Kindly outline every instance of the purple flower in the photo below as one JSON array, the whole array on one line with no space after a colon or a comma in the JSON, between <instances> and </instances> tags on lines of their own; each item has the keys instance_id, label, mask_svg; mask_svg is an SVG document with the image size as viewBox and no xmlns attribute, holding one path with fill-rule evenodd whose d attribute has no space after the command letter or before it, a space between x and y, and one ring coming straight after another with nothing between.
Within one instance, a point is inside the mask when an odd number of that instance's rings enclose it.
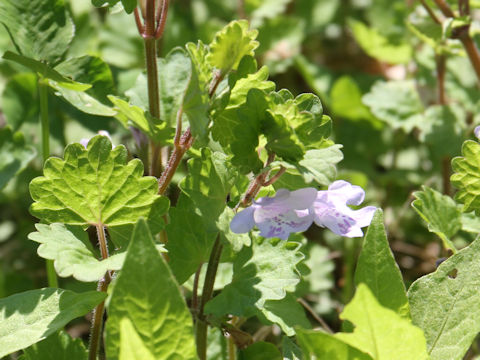
<instances>
[{"instance_id":1,"label":"purple flower","mask_svg":"<svg viewBox=\"0 0 480 360\"><path fill-rule=\"evenodd\" d=\"M361 228L369 225L377 208L373 206L368 206L358 210L351 209L346 205L360 205L364 199L365 193L361 187L353 185L343 180L339 180L332 183L326 191L319 191L313 205L315 215L314 222L321 227L326 227L336 234L347 237L359 237L364 236Z\"/></svg>"},{"instance_id":2,"label":"purple flower","mask_svg":"<svg viewBox=\"0 0 480 360\"><path fill-rule=\"evenodd\" d=\"M234 233L244 233L249 231L256 225L260 231L260 235L264 237L276 237L286 240L292 232L304 232L314 222L321 227L327 227L336 234L348 237L359 237L364 236L361 228L369 225L377 208L369 206L355 211L346 205L359 205L363 202L365 193L361 187L353 185L345 181L336 181L329 186L328 190L318 191L313 188L305 188L291 192L285 189L279 189L274 197L263 197L255 201L251 206L236 214L229 226Z\"/></svg>"},{"instance_id":3,"label":"purple flower","mask_svg":"<svg viewBox=\"0 0 480 360\"><path fill-rule=\"evenodd\" d=\"M476 126L474 130L474 134L477 138L478 139L480 140L480 126Z\"/></svg>"},{"instance_id":4,"label":"purple flower","mask_svg":"<svg viewBox=\"0 0 480 360\"><path fill-rule=\"evenodd\" d=\"M314 214L308 211L312 206L316 196L317 190L313 188L306 188L290 192L285 189L279 189L274 197L263 197L258 199L249 207L236 214L232 220L230 226L231 230L235 233L244 233L249 231L256 225L260 231L260 235L264 237L277 237L286 240L292 232L302 232L308 229L313 221Z\"/></svg>"}]
</instances>

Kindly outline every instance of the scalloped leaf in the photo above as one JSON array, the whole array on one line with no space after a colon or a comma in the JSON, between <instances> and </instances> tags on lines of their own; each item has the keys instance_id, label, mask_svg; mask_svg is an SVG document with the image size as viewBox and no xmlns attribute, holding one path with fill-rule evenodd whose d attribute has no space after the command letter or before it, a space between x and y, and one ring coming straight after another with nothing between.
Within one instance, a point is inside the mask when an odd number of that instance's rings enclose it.
<instances>
[{"instance_id":1,"label":"scalloped leaf","mask_svg":"<svg viewBox=\"0 0 480 360\"><path fill-rule=\"evenodd\" d=\"M210 52L207 56L207 61L214 67L220 70L222 74L226 74L231 70L236 70L240 62L244 56L249 55L254 56L254 50L260 45L255 39L258 34L258 30L249 30L249 24L247 20L239 20L231 22L218 32L210 45Z\"/></svg>"},{"instance_id":2,"label":"scalloped leaf","mask_svg":"<svg viewBox=\"0 0 480 360\"><path fill-rule=\"evenodd\" d=\"M295 242L262 239L258 239L249 247L244 247L234 260L234 272L232 282L228 285L215 297L206 304L205 312L220 316L227 314L247 317L255 314L257 309L264 310L267 300L279 300L287 297L287 291L293 291L300 280L296 265L305 257L299 250L300 245Z\"/></svg>"},{"instance_id":3,"label":"scalloped leaf","mask_svg":"<svg viewBox=\"0 0 480 360\"><path fill-rule=\"evenodd\" d=\"M40 224L36 224L37 232L29 233L28 238L40 244L37 250L39 256L46 259L53 260L56 272L61 277L67 277L72 276L80 281L91 282L100 280L105 274L107 270L121 270L125 256L125 252L115 254L103 260L98 260L92 250L87 246L88 242L85 231L71 231L63 224L55 223L50 225ZM157 249L162 250L164 245L158 245Z\"/></svg>"},{"instance_id":4,"label":"scalloped leaf","mask_svg":"<svg viewBox=\"0 0 480 360\"><path fill-rule=\"evenodd\" d=\"M462 150L463 157L455 157L452 161L452 168L454 173L451 177L451 182L458 190L455 196L455 200L464 204L462 211L465 212L469 212L474 210L478 212L480 208L480 143L469 140L463 143Z\"/></svg>"},{"instance_id":5,"label":"scalloped leaf","mask_svg":"<svg viewBox=\"0 0 480 360\"><path fill-rule=\"evenodd\" d=\"M443 242L445 248L450 249L454 252L457 251L450 238L456 234L462 227L461 214L454 200L448 196L440 193L426 186L422 186L423 191L414 192L413 195L416 198L411 205L428 225L428 230L438 235Z\"/></svg>"},{"instance_id":6,"label":"scalloped leaf","mask_svg":"<svg viewBox=\"0 0 480 360\"><path fill-rule=\"evenodd\" d=\"M120 145L112 149L112 145L108 137L96 136L89 141L87 149L77 143L71 144L66 147L63 159L51 157L44 164L44 176L33 179L30 185L30 192L34 202L31 206L30 210L33 215L48 223L57 222L74 225L97 225L114 226L134 223L141 217L148 218L153 205L160 197L158 193L158 184L155 177L143 177L143 164L138 158L126 163L127 151L124 146ZM160 201L169 202L163 196Z\"/></svg>"}]
</instances>

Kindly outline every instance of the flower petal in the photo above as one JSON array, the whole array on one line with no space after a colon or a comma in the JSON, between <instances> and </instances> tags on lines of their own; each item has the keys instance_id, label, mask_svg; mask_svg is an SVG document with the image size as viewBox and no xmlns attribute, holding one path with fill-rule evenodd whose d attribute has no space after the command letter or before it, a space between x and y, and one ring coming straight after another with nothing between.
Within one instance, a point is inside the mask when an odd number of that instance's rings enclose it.
<instances>
[{"instance_id":1,"label":"flower petal","mask_svg":"<svg viewBox=\"0 0 480 360\"><path fill-rule=\"evenodd\" d=\"M281 239L286 240L292 232L302 232L308 229L312 223L314 215L313 212L302 217L300 217L292 210L285 211L287 212L278 213L273 216L266 216L266 214L262 214L261 218L263 221L259 222L255 221L260 231L260 235L264 237L277 237ZM263 209L259 209L255 214L255 218L257 218L257 212L266 211Z\"/></svg>"},{"instance_id":2,"label":"flower petal","mask_svg":"<svg viewBox=\"0 0 480 360\"><path fill-rule=\"evenodd\" d=\"M297 190L291 192L289 197L285 201L291 209L296 209L300 210L303 209L307 209L311 207L317 196L317 190L312 187L308 187L310 188L305 188Z\"/></svg>"},{"instance_id":3,"label":"flower petal","mask_svg":"<svg viewBox=\"0 0 480 360\"><path fill-rule=\"evenodd\" d=\"M364 227L370 225L371 222L373 218L374 214L377 209L376 207L372 206L368 206L358 210L352 210L350 216L355 219L356 223L358 227Z\"/></svg>"},{"instance_id":4,"label":"flower petal","mask_svg":"<svg viewBox=\"0 0 480 360\"><path fill-rule=\"evenodd\" d=\"M342 198L346 204L353 205L360 205L363 201L365 196L365 192L360 186L354 185L342 180L339 180L334 182L329 186L328 191L329 197ZM333 198L332 201L336 201Z\"/></svg>"},{"instance_id":5,"label":"flower petal","mask_svg":"<svg viewBox=\"0 0 480 360\"><path fill-rule=\"evenodd\" d=\"M336 234L343 236L346 236L353 231L353 228L356 227L356 223L355 219L339 211L335 208L323 203L316 202L314 205L314 209L315 215L314 221L318 226L322 227L326 227ZM359 228L361 234L360 228Z\"/></svg>"},{"instance_id":6,"label":"flower petal","mask_svg":"<svg viewBox=\"0 0 480 360\"><path fill-rule=\"evenodd\" d=\"M257 207L251 206L237 213L232 220L230 224L230 228L232 232L239 234L248 232L252 229L255 224L254 219L254 213Z\"/></svg>"}]
</instances>

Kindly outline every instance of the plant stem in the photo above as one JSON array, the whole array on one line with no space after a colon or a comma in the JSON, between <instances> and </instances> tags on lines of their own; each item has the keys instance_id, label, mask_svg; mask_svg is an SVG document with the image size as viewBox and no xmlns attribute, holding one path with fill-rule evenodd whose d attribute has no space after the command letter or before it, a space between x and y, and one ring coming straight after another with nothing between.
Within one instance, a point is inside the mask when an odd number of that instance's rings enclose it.
<instances>
[{"instance_id":1,"label":"plant stem","mask_svg":"<svg viewBox=\"0 0 480 360\"><path fill-rule=\"evenodd\" d=\"M446 103L445 84L446 62L447 60L445 55L441 54L437 54L436 57L436 64L437 86L437 96L438 104L443 105L447 104Z\"/></svg>"},{"instance_id":2,"label":"plant stem","mask_svg":"<svg viewBox=\"0 0 480 360\"><path fill-rule=\"evenodd\" d=\"M40 117L42 140L42 151L43 163L47 160L50 154L49 138L50 136L49 126L48 107L48 85L44 82L46 81L43 77L39 76L38 79L38 89L39 97L40 113ZM48 285L49 287L58 288L58 281L55 269L53 260L46 260L46 268Z\"/></svg>"},{"instance_id":3,"label":"plant stem","mask_svg":"<svg viewBox=\"0 0 480 360\"><path fill-rule=\"evenodd\" d=\"M480 83L480 54L474 42L469 33L469 27L471 26L467 25L454 30L456 31L451 37L457 38L461 41L463 45L476 74L478 80ZM441 11L445 17L456 18L455 14L445 0L434 0L436 4ZM464 13L470 11L468 4L467 6L461 6L460 9L462 14L469 15Z\"/></svg>"},{"instance_id":4,"label":"plant stem","mask_svg":"<svg viewBox=\"0 0 480 360\"><path fill-rule=\"evenodd\" d=\"M196 325L196 335L197 353L200 360L207 360L207 322L205 321L204 310L205 304L211 299L218 267L223 246L220 241L220 235L218 235L211 251L204 283Z\"/></svg>"},{"instance_id":5,"label":"plant stem","mask_svg":"<svg viewBox=\"0 0 480 360\"><path fill-rule=\"evenodd\" d=\"M103 301L94 309L90 334L89 355L88 360L96 360L99 347L101 340L103 320L103 316L105 307L105 302ZM99 242L102 259L108 258L108 251L107 242L105 234L105 230L103 224L96 224L97 233L97 237ZM98 284L97 291L106 292L111 279L110 273L107 271L104 277L100 280Z\"/></svg>"}]
</instances>

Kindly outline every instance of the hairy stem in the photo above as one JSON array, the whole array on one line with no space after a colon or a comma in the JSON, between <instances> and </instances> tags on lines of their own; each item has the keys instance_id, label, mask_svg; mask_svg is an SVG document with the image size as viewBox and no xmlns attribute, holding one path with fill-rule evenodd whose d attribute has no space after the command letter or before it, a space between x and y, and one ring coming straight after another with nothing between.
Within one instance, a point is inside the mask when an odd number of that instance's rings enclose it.
<instances>
[{"instance_id":1,"label":"hairy stem","mask_svg":"<svg viewBox=\"0 0 480 360\"><path fill-rule=\"evenodd\" d=\"M204 314L204 306L212 297L215 280L223 246L220 241L220 236L218 235L211 251L204 283L196 325L196 335L197 353L200 360L207 360L207 323Z\"/></svg>"},{"instance_id":2,"label":"hairy stem","mask_svg":"<svg viewBox=\"0 0 480 360\"><path fill-rule=\"evenodd\" d=\"M96 360L99 349L102 336L103 314L104 316L105 302L103 301L93 310L93 315L90 333L89 354L88 360ZM105 234L105 230L103 224L97 224L96 227L97 232L97 236L99 243L102 259L108 258L108 251L107 242ZM110 273L107 271L103 279L100 280L98 284L97 291L106 292L111 279Z\"/></svg>"},{"instance_id":3,"label":"hairy stem","mask_svg":"<svg viewBox=\"0 0 480 360\"><path fill-rule=\"evenodd\" d=\"M43 163L47 160L50 154L50 146L49 142L50 132L49 128L48 105L48 86L45 82L45 78L38 76L38 91L39 95L40 115L41 130L42 146L42 151ZM46 260L46 268L48 285L49 287L58 288L58 281L54 266L53 260Z\"/></svg>"}]
</instances>

